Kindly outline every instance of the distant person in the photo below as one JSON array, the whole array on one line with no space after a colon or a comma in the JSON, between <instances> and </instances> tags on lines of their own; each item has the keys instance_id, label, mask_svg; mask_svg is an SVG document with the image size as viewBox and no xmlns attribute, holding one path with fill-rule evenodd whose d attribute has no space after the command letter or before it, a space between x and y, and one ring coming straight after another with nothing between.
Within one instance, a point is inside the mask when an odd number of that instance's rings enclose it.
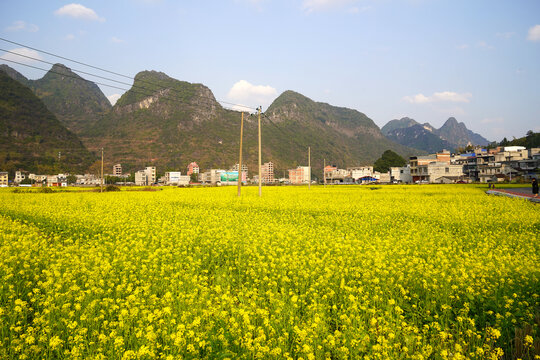
<instances>
[{"instance_id":1,"label":"distant person","mask_svg":"<svg viewBox=\"0 0 540 360\"><path fill-rule=\"evenodd\" d=\"M533 178L532 181L532 192L534 197L538 197L539 188L538 183L536 178Z\"/></svg>"}]
</instances>

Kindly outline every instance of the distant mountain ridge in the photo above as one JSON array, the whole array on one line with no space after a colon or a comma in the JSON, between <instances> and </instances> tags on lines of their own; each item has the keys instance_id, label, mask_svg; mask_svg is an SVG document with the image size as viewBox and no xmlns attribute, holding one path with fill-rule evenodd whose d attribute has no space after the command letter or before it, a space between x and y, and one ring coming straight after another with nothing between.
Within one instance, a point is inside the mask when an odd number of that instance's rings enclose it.
<instances>
[{"instance_id":1,"label":"distant mountain ridge","mask_svg":"<svg viewBox=\"0 0 540 360\"><path fill-rule=\"evenodd\" d=\"M111 104L95 83L86 80L81 77L62 64L55 64L42 78L35 80L29 80L15 70L6 65L0 65L0 69L5 71L9 76L32 89L33 91L68 129L79 133L84 128L90 126L112 108Z\"/></svg>"},{"instance_id":2,"label":"distant mountain ridge","mask_svg":"<svg viewBox=\"0 0 540 360\"><path fill-rule=\"evenodd\" d=\"M117 163L121 163L126 171L133 171L149 165L156 165L160 171L183 169L192 161L196 161L202 169L219 168L226 169L238 162L240 112L225 109L216 100L211 90L203 85L177 80L157 71L142 71L135 76L132 88L122 95L115 105L111 106L98 87L81 78L63 65L57 64L41 80L28 80L14 70L9 72L11 77L29 85L37 96L41 97L49 109L79 136L87 148L95 152L104 147L106 169ZM284 91L271 105L262 116L263 162L273 161L278 178L287 169L307 164L307 148L311 146L311 157L314 176L322 176L323 161L343 167L372 164L388 148L405 157L422 153L387 139L373 121L361 112L314 101L294 91ZM250 168L250 177L257 166L257 118L245 113L244 134L244 161Z\"/></svg>"},{"instance_id":3,"label":"distant mountain ridge","mask_svg":"<svg viewBox=\"0 0 540 360\"><path fill-rule=\"evenodd\" d=\"M228 168L237 162L239 142L240 113L224 109L215 99L210 89L201 84L194 84L174 79L161 72L143 71L136 75L133 88L123 95L108 114L83 135L91 148L105 147L116 160L136 168L152 162L162 168L178 168L180 164L186 164L196 160L202 168ZM277 175L286 169L307 163L307 148L311 145L313 166L322 169L324 159L347 166L371 163L388 148L405 155L413 154L413 150L392 142L384 137L374 122L358 111L316 102L294 91L284 91L266 111L262 119L263 132L263 161L273 161ZM252 169L257 168L257 123L255 117L246 115L244 134L245 163ZM142 94L140 88L147 88Z\"/></svg>"},{"instance_id":4,"label":"distant mountain ridge","mask_svg":"<svg viewBox=\"0 0 540 360\"><path fill-rule=\"evenodd\" d=\"M60 123L58 119L51 113L40 99L30 89L19 82L14 80L0 68L0 168L9 171L25 170L40 173L81 172L88 168L94 160L94 156L86 149L77 136Z\"/></svg>"},{"instance_id":5,"label":"distant mountain ridge","mask_svg":"<svg viewBox=\"0 0 540 360\"><path fill-rule=\"evenodd\" d=\"M478 145L486 145L490 142L482 136L469 130L463 122L458 122L454 117L450 117L441 128L437 129L430 125L429 123L421 124L410 118L406 117L405 118L392 120L387 123L381 130L386 137L403 145L430 152L440 151L444 149L449 150L453 150L459 147L463 147L469 144Z\"/></svg>"}]
</instances>

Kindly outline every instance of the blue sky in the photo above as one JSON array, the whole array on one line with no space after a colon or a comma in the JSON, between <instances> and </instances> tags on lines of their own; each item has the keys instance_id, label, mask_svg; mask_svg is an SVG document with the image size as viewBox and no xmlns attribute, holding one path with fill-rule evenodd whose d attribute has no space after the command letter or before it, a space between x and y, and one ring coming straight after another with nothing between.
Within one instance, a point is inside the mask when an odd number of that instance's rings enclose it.
<instances>
[{"instance_id":1,"label":"blue sky","mask_svg":"<svg viewBox=\"0 0 540 360\"><path fill-rule=\"evenodd\" d=\"M9 40L131 76L142 70L158 70L180 80L206 84L219 100L266 108L284 90L294 90L318 101L360 110L382 127L389 120L406 116L440 127L450 115L491 140L524 136L527 130L540 131L540 1L332 0L223 0L215 1L129 0L72 2L60 1L2 1L0 8L0 37ZM0 49L20 52L52 62L61 62L69 67L95 73L99 72L0 40ZM3 61L16 56L0 51L0 61L15 68L29 78L40 78L45 72ZM103 92L112 99L122 91L102 86ZM19 57L18 61L46 68L51 66Z\"/></svg>"}]
</instances>

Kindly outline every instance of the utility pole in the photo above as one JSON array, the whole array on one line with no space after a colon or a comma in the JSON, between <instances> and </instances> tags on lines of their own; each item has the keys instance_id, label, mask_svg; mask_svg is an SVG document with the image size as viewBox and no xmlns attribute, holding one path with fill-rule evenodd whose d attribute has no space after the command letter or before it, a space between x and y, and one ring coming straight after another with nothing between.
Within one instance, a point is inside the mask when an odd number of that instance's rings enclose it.
<instances>
[{"instance_id":1,"label":"utility pole","mask_svg":"<svg viewBox=\"0 0 540 360\"><path fill-rule=\"evenodd\" d=\"M241 195L242 175L243 175L242 168L242 148L243 134L243 130L244 114L242 111L241 116L241 121L240 142L239 156L238 177L238 197L242 196Z\"/></svg>"},{"instance_id":2,"label":"utility pole","mask_svg":"<svg viewBox=\"0 0 540 360\"><path fill-rule=\"evenodd\" d=\"M263 196L262 195L262 164L261 143L261 106L259 106L257 110L258 110L258 144L259 150L258 148L259 154L258 158L259 174L258 184L259 188L259 197Z\"/></svg>"},{"instance_id":3,"label":"utility pole","mask_svg":"<svg viewBox=\"0 0 540 360\"><path fill-rule=\"evenodd\" d=\"M323 172L323 178L324 188L326 185L326 165L325 158L323 163L324 163L323 167L324 165Z\"/></svg>"},{"instance_id":4,"label":"utility pole","mask_svg":"<svg viewBox=\"0 0 540 360\"><path fill-rule=\"evenodd\" d=\"M308 189L310 189L311 181L311 173L310 156L310 147L308 147L308 167L309 171L308 169L309 174L308 179Z\"/></svg>"},{"instance_id":5,"label":"utility pole","mask_svg":"<svg viewBox=\"0 0 540 360\"><path fill-rule=\"evenodd\" d=\"M101 150L101 181L100 192L103 192L103 179L104 181L103 174L103 157L104 159L103 152L103 147Z\"/></svg>"}]
</instances>

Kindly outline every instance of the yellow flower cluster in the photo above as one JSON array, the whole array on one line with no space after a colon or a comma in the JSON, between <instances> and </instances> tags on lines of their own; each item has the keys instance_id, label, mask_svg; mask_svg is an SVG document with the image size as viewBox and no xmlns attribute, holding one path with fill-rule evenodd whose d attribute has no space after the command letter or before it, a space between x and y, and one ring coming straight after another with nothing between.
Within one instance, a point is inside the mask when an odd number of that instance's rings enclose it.
<instances>
[{"instance_id":1,"label":"yellow flower cluster","mask_svg":"<svg viewBox=\"0 0 540 360\"><path fill-rule=\"evenodd\" d=\"M260 199L255 188L244 188L242 198L236 198L236 188L172 189L156 192L113 192L109 193L71 192L49 194L0 192L0 358L19 359L151 359L498 359L514 352L516 329L528 329L522 345L532 355L540 337L538 321L540 305L540 208L526 201L488 196L474 186L433 186L329 187L267 187Z\"/></svg>"}]
</instances>

